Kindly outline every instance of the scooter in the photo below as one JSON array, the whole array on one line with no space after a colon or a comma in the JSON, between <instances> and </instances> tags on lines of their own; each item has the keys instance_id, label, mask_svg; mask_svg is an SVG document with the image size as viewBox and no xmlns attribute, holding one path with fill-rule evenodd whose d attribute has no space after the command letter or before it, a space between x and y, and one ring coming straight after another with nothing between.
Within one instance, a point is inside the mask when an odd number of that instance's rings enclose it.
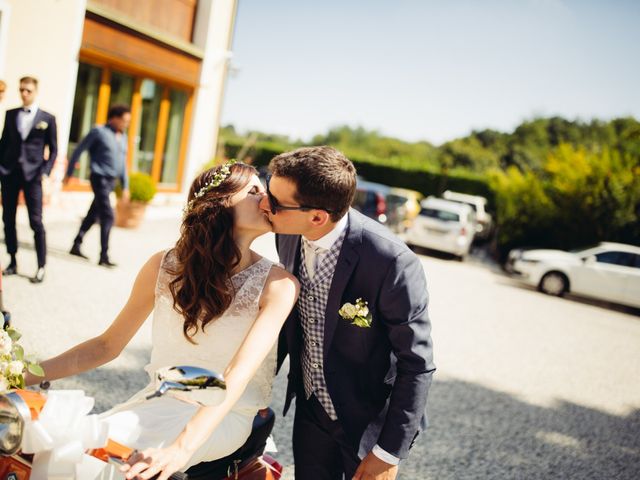
<instances>
[{"instance_id":1,"label":"scooter","mask_svg":"<svg viewBox=\"0 0 640 480\"><path fill-rule=\"evenodd\" d=\"M245 444L229 456L209 462L200 463L190 468L185 472L176 472L170 478L174 480L277 480L281 478L283 468L278 462L263 452L275 421L274 411L268 408L258 412L254 420L252 432ZM20 450L23 440L26 422L36 420L47 402L46 385L42 385L44 392L25 390L16 390L0 395L0 480L45 480L41 478L31 477L33 455L22 454ZM201 368L188 366L165 368L162 374L158 373L159 387L149 398L165 395L170 392L186 392L203 389L227 389L222 375ZM114 465L122 465L134 452L131 448L108 439L106 446L86 451L88 455L102 462ZM107 476L103 474L95 479L104 478L115 479L113 475Z\"/></svg>"}]
</instances>

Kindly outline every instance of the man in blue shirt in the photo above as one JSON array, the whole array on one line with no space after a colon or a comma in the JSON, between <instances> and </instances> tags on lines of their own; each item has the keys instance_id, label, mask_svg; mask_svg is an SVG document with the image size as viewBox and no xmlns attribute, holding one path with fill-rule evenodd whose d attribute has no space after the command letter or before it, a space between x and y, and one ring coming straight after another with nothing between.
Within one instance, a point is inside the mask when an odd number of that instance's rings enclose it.
<instances>
[{"instance_id":1,"label":"man in blue shirt","mask_svg":"<svg viewBox=\"0 0 640 480\"><path fill-rule=\"evenodd\" d=\"M114 221L114 215L109 198L110 194L115 188L116 180L120 180L123 191L123 197L124 201L129 201L128 178L126 160L128 142L126 133L131 119L130 107L124 105L114 105L109 110L107 123L95 127L83 138L74 151L69 163L64 181L65 186L73 173L80 156L85 150L89 150L90 160L90 183L95 196L87 214L81 224L80 229L74 240L70 254L87 259L80 249L84 236L89 229L97 220L100 224L101 240L101 251L99 265L107 267L115 267L108 257L108 246L110 231Z\"/></svg>"}]
</instances>

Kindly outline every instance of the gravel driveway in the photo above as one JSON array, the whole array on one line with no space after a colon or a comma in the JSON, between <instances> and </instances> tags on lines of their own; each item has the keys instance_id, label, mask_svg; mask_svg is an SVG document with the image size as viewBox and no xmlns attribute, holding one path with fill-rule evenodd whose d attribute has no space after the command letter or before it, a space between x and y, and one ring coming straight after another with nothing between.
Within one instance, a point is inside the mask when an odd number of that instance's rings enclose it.
<instances>
[{"instance_id":1,"label":"gravel driveway","mask_svg":"<svg viewBox=\"0 0 640 480\"><path fill-rule=\"evenodd\" d=\"M465 263L429 256L421 256L429 284L437 370L428 403L431 428L418 439L409 459L401 464L399 479L640 479L640 313L625 308L573 299L550 298L515 283L489 264L472 260ZM171 245L177 234L179 209L152 209L145 224L138 230L113 229L112 257L120 266L110 271L97 266L98 234L96 226L87 236L84 249L93 259L87 263L66 254L85 206L66 205L67 214L45 217L50 253L45 284L32 286L25 277L4 278L5 306L13 313L14 325L22 331L25 349L45 358L106 329L126 299L135 274L150 254ZM99 412L122 400L147 382L141 367L148 361L150 328L147 322L118 359L94 372L55 382L54 388L81 388L96 398L96 408ZM30 276L36 267L26 215L20 211L19 234L22 244L18 259L21 271ZM281 451L274 455L286 466L292 465L290 438L292 417L279 418L273 435ZM277 413L281 411L285 382L282 373L276 380L273 403ZM272 237L259 238L254 248L273 257ZM285 478L293 478L290 468Z\"/></svg>"}]
</instances>

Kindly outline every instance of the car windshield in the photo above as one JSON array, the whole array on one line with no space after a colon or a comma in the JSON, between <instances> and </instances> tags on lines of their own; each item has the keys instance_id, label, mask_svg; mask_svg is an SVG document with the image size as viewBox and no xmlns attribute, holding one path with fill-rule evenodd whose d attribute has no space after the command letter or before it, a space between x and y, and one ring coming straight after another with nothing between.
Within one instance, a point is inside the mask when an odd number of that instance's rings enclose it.
<instances>
[{"instance_id":1,"label":"car windshield","mask_svg":"<svg viewBox=\"0 0 640 480\"><path fill-rule=\"evenodd\" d=\"M422 208L419 215L431 218L433 218L444 221L451 221L455 222L459 221L459 215L453 212L431 208Z\"/></svg>"},{"instance_id":2,"label":"car windshield","mask_svg":"<svg viewBox=\"0 0 640 480\"><path fill-rule=\"evenodd\" d=\"M453 198L447 198L448 201L457 202L455 203L464 204L470 206L473 210L477 212L477 205L474 203L468 202Z\"/></svg>"},{"instance_id":3,"label":"car windshield","mask_svg":"<svg viewBox=\"0 0 640 480\"><path fill-rule=\"evenodd\" d=\"M587 251L595 248L599 246L600 244L596 243L598 244L593 244L588 246L579 248L577 249L569 250L570 253L576 254L580 254Z\"/></svg>"}]
</instances>

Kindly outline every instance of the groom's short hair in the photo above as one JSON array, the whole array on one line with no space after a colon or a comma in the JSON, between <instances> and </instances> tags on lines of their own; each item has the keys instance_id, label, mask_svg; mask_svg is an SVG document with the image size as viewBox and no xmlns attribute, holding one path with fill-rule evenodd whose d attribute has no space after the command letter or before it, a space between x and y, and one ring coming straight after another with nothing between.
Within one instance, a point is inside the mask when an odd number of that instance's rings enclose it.
<instances>
[{"instance_id":1,"label":"groom's short hair","mask_svg":"<svg viewBox=\"0 0 640 480\"><path fill-rule=\"evenodd\" d=\"M292 181L296 186L296 194L295 199L302 205L312 205L331 211L331 220L337 222L347 213L355 195L356 187L356 170L352 162L342 153L333 147L325 146L299 148L289 152L282 153L271 160L269 167L272 174Z\"/></svg>"}]
</instances>

